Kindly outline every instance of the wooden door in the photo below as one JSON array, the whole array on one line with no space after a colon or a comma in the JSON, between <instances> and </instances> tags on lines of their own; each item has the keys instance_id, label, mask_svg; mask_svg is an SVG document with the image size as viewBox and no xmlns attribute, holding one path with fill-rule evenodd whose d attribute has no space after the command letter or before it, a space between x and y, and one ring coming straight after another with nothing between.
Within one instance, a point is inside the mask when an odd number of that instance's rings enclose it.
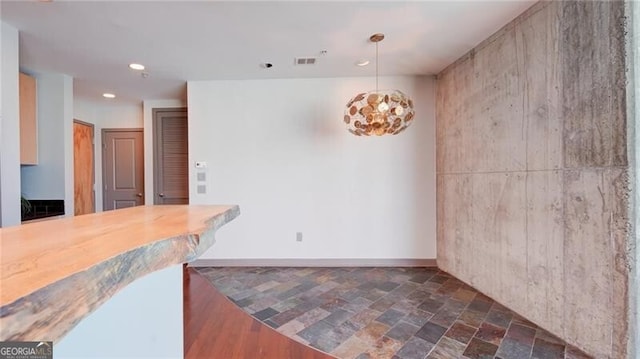
<instances>
[{"instance_id":1,"label":"wooden door","mask_svg":"<svg viewBox=\"0 0 640 359\"><path fill-rule=\"evenodd\" d=\"M153 109L154 124L154 204L189 204L188 171L188 120L186 108L170 108L168 109Z\"/></svg>"},{"instance_id":2,"label":"wooden door","mask_svg":"<svg viewBox=\"0 0 640 359\"><path fill-rule=\"evenodd\" d=\"M37 115L37 86L35 78L23 73L19 73L19 102L20 132L20 163L23 165L34 165L38 164L37 135L37 123L36 119Z\"/></svg>"},{"instance_id":3,"label":"wooden door","mask_svg":"<svg viewBox=\"0 0 640 359\"><path fill-rule=\"evenodd\" d=\"M144 205L144 164L143 129L103 129L102 133L103 149L103 210L109 210Z\"/></svg>"},{"instance_id":4,"label":"wooden door","mask_svg":"<svg viewBox=\"0 0 640 359\"><path fill-rule=\"evenodd\" d=\"M94 166L94 128L93 124L85 123L74 119L73 127L74 149L74 214L79 215L91 213L95 213Z\"/></svg>"}]
</instances>

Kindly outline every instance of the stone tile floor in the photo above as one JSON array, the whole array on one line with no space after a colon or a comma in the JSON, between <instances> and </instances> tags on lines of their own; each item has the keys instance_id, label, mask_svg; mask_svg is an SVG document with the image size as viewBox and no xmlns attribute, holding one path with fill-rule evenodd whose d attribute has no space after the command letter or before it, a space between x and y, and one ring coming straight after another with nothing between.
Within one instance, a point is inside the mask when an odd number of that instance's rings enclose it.
<instances>
[{"instance_id":1,"label":"stone tile floor","mask_svg":"<svg viewBox=\"0 0 640 359\"><path fill-rule=\"evenodd\" d=\"M342 359L359 359L490 358L513 359L533 358L548 359L557 358L580 359L589 357L559 339L450 275L435 268L345 268L203 267L197 270L210 280L218 290L251 315L285 335Z\"/></svg>"}]
</instances>

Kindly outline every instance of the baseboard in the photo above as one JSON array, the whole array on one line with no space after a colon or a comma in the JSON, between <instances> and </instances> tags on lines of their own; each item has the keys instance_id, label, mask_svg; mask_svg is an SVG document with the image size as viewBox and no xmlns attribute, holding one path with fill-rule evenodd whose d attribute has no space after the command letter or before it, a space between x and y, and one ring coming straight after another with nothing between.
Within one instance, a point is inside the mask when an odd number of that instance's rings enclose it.
<instances>
[{"instance_id":1,"label":"baseboard","mask_svg":"<svg viewBox=\"0 0 640 359\"><path fill-rule=\"evenodd\" d=\"M189 263L189 267L437 267L436 259L415 259L411 258L377 259L359 258L355 259L343 258L315 259L264 259L257 258L253 259L198 259L193 262Z\"/></svg>"}]
</instances>

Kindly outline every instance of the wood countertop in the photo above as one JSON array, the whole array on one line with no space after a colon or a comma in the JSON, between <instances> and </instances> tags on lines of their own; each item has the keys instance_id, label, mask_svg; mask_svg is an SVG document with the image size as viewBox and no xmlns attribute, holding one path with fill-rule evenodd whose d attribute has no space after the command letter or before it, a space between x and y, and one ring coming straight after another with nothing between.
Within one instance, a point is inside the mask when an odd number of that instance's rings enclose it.
<instances>
[{"instance_id":1,"label":"wood countertop","mask_svg":"<svg viewBox=\"0 0 640 359\"><path fill-rule=\"evenodd\" d=\"M214 231L239 215L239 206L179 205L165 206L143 206L22 225L0 229L0 341L15 340L47 340L56 341L61 338L81 320L121 289L136 279L154 271L178 264L192 261L214 244Z\"/></svg>"}]
</instances>

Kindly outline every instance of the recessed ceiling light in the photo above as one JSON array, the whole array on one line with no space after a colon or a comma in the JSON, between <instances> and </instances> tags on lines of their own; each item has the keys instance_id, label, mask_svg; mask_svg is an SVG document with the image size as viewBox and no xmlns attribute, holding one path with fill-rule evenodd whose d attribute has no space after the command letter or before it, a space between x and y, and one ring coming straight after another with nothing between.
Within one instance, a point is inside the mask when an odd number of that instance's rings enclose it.
<instances>
[{"instance_id":1,"label":"recessed ceiling light","mask_svg":"<svg viewBox=\"0 0 640 359\"><path fill-rule=\"evenodd\" d=\"M356 65L362 67L366 66L371 62L368 60L361 60L357 62L356 61Z\"/></svg>"},{"instance_id":2,"label":"recessed ceiling light","mask_svg":"<svg viewBox=\"0 0 640 359\"><path fill-rule=\"evenodd\" d=\"M112 99L116 97L115 94L111 93L103 93L103 97L107 98Z\"/></svg>"},{"instance_id":3,"label":"recessed ceiling light","mask_svg":"<svg viewBox=\"0 0 640 359\"><path fill-rule=\"evenodd\" d=\"M133 63L131 63L130 65L129 63L129 67L134 70L137 70L141 71L145 69L145 66L141 64Z\"/></svg>"}]
</instances>

